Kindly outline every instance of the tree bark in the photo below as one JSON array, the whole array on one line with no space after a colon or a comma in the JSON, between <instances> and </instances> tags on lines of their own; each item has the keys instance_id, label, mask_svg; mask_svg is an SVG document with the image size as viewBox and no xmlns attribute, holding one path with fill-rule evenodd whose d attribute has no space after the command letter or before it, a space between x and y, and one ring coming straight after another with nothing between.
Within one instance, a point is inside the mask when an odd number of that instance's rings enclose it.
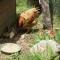
<instances>
[{"instance_id":1,"label":"tree bark","mask_svg":"<svg viewBox=\"0 0 60 60\"><path fill-rule=\"evenodd\" d=\"M43 29L50 29L48 30L52 29L52 27L50 15L49 5L49 1L43 0L39 0L39 2L42 6L43 10Z\"/></svg>"},{"instance_id":2,"label":"tree bark","mask_svg":"<svg viewBox=\"0 0 60 60\"><path fill-rule=\"evenodd\" d=\"M53 29L53 11L54 7L53 9L53 4L52 0L49 0L49 5L50 15L52 27Z\"/></svg>"}]
</instances>

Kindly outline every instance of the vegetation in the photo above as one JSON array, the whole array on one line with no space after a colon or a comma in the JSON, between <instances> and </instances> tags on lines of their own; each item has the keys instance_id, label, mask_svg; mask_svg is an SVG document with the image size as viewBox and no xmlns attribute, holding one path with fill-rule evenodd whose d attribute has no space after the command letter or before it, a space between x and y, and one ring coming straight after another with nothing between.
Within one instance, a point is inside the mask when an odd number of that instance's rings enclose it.
<instances>
[{"instance_id":1,"label":"vegetation","mask_svg":"<svg viewBox=\"0 0 60 60\"><path fill-rule=\"evenodd\" d=\"M38 53L32 54L28 52L29 53L20 54L22 53L16 53L9 56L6 60L59 60L59 56L53 53L50 47L47 47L47 50L42 53Z\"/></svg>"},{"instance_id":2,"label":"vegetation","mask_svg":"<svg viewBox=\"0 0 60 60\"><path fill-rule=\"evenodd\" d=\"M16 0L16 12L19 13L20 13L28 9L29 9L27 5L27 0L22 0L24 1L20 0Z\"/></svg>"},{"instance_id":3,"label":"vegetation","mask_svg":"<svg viewBox=\"0 0 60 60\"><path fill-rule=\"evenodd\" d=\"M53 53L50 47L48 49L47 47L47 52L39 53L37 53L33 55L30 53L29 52L25 54L23 53L16 53L9 56L6 60L59 60L59 56L57 56L54 54ZM41 40L42 40L46 39L44 40L49 39L54 39L58 42L60 43L60 29L57 30L55 31L56 33L55 37L52 38L48 33L45 32L41 33L43 32L39 32L42 34L34 34L36 35L35 37L36 41L35 39L36 43L40 41ZM60 27L59 23L60 21L59 22L60 16L60 7L59 9L60 5L60 0L53 0L54 12L54 22L53 26L54 24L53 28L57 28L58 27L59 28ZM28 8L27 4L27 0L16 0L16 12L17 14L22 12L30 8L31 7L33 6L29 6ZM38 18L38 20L41 20L41 18ZM34 31L33 30L33 32L34 32ZM59 25L59 26L58 26L58 25Z\"/></svg>"},{"instance_id":4,"label":"vegetation","mask_svg":"<svg viewBox=\"0 0 60 60\"><path fill-rule=\"evenodd\" d=\"M53 53L52 49L50 48L52 47L47 46L47 50L42 53L37 53L33 54L29 52L25 53L20 52L16 53L13 54L6 58L6 60L59 60L59 55ZM43 34L42 32L39 34L35 34L35 43L39 42L41 40L45 40L48 39L46 40L53 39L55 38L52 38L49 34L45 32ZM60 36L59 38L60 34L60 30L56 31L58 30L56 30L55 40L58 42L60 42L59 39L60 41Z\"/></svg>"}]
</instances>

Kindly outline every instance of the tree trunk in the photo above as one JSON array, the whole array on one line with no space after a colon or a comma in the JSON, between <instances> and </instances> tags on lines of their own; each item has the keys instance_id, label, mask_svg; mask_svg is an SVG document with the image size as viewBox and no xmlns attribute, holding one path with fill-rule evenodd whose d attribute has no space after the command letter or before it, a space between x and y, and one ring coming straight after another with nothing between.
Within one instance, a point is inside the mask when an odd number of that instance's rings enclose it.
<instances>
[{"instance_id":1,"label":"tree trunk","mask_svg":"<svg viewBox=\"0 0 60 60\"><path fill-rule=\"evenodd\" d=\"M52 27L53 29L53 4L52 0L49 0L49 5L50 15Z\"/></svg>"},{"instance_id":2,"label":"tree trunk","mask_svg":"<svg viewBox=\"0 0 60 60\"><path fill-rule=\"evenodd\" d=\"M52 27L50 15L49 5L49 1L43 0L39 0L39 2L42 6L43 10L43 29L50 29L48 30L52 29Z\"/></svg>"}]
</instances>

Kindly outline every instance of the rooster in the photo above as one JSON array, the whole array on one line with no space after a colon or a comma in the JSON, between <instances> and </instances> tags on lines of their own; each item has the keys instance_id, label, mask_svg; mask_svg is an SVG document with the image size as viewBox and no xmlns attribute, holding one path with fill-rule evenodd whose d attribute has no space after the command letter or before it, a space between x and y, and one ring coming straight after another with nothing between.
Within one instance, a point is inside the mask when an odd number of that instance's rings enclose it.
<instances>
[{"instance_id":1,"label":"rooster","mask_svg":"<svg viewBox=\"0 0 60 60\"><path fill-rule=\"evenodd\" d=\"M36 18L39 16L39 12L38 9L34 8L32 8L28 10L21 13L18 20L18 26L21 28L30 30L28 29L32 28L35 24L36 26L37 20Z\"/></svg>"}]
</instances>

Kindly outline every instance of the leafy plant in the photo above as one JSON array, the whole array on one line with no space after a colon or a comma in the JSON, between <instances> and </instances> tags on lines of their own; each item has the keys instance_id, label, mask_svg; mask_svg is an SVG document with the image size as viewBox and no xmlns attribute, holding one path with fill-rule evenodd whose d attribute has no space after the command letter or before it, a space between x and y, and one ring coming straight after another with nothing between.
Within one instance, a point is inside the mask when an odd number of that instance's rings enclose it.
<instances>
[{"instance_id":1,"label":"leafy plant","mask_svg":"<svg viewBox=\"0 0 60 60\"><path fill-rule=\"evenodd\" d=\"M53 56L55 56L52 51L50 47L48 45L46 50L47 51L45 51L42 53L36 53L32 54L29 52L21 54L17 53L11 55L5 60L48 60L52 59ZM55 59L54 57L53 60Z\"/></svg>"},{"instance_id":2,"label":"leafy plant","mask_svg":"<svg viewBox=\"0 0 60 60\"><path fill-rule=\"evenodd\" d=\"M56 32L55 40L60 43L60 29L57 29Z\"/></svg>"}]
</instances>

